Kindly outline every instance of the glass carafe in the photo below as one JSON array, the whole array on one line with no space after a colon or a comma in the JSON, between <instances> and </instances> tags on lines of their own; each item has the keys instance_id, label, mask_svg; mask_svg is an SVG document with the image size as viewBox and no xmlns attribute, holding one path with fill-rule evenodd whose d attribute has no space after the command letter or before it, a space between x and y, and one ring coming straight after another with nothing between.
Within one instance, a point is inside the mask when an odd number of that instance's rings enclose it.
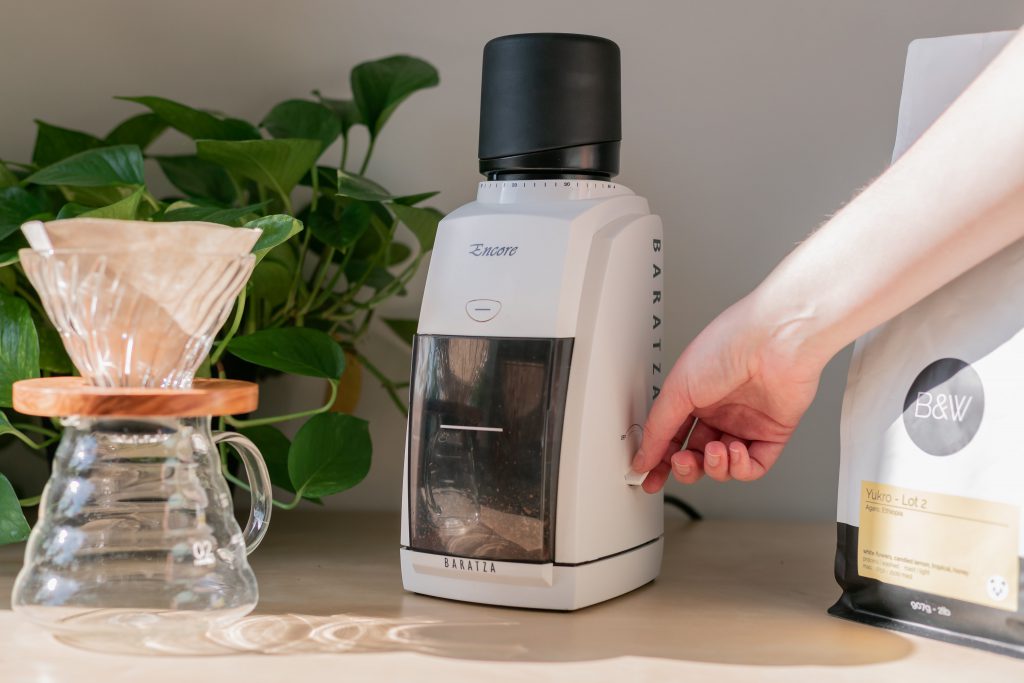
<instances>
[{"instance_id":1,"label":"glass carafe","mask_svg":"<svg viewBox=\"0 0 1024 683\"><path fill-rule=\"evenodd\" d=\"M60 634L100 637L204 632L237 620L252 610L259 599L256 581L246 557L261 541L271 514L270 478L256 447L243 436L228 432L212 434L210 417L93 417L63 417L64 434L55 457L52 475L42 495L38 521L28 541L24 566L17 578L12 598L13 610ZM221 469L219 444L233 445L244 463L252 491L252 510L244 533L234 519L231 497Z\"/></svg>"}]
</instances>

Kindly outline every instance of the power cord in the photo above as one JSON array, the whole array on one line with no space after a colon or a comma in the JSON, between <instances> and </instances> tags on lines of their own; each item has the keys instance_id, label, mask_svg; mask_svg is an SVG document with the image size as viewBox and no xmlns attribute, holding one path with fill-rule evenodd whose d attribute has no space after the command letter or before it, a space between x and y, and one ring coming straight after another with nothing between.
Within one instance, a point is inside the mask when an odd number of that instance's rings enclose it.
<instances>
[{"instance_id":1,"label":"power cord","mask_svg":"<svg viewBox=\"0 0 1024 683\"><path fill-rule=\"evenodd\" d=\"M682 499L674 495L670 495L666 494L664 497L664 503L667 505L673 506L681 511L692 520L697 521L702 520L703 518L702 514L694 507Z\"/></svg>"}]
</instances>

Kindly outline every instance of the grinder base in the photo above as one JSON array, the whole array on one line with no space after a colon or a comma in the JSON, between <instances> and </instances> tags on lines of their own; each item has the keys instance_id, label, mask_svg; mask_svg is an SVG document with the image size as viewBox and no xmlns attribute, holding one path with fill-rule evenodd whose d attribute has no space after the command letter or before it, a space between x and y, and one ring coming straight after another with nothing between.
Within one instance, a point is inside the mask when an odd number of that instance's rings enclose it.
<instances>
[{"instance_id":1,"label":"grinder base","mask_svg":"<svg viewBox=\"0 0 1024 683\"><path fill-rule=\"evenodd\" d=\"M659 573L663 550L663 538L659 537L638 547L604 558L576 565L565 565L554 563L537 564L468 559L416 551L402 547L401 554L403 585L406 590L416 593L462 601L514 607L567 611L579 609L625 594L654 580Z\"/></svg>"}]
</instances>

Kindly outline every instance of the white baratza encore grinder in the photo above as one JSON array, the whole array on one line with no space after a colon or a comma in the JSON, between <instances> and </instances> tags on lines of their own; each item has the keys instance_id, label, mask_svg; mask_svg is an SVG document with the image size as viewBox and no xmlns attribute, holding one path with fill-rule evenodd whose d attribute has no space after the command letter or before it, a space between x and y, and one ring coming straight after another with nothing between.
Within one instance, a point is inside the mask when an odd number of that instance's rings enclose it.
<instances>
[{"instance_id":1,"label":"white baratza encore grinder","mask_svg":"<svg viewBox=\"0 0 1024 683\"><path fill-rule=\"evenodd\" d=\"M659 391L662 373L662 225L643 198L609 180L618 172L620 139L620 59L618 45L604 38L567 34L524 34L492 39L484 49L479 157L487 181L480 183L477 199L441 221L431 261L414 348L403 504L401 562L405 589L419 593L472 602L571 611L626 593L654 579L659 572L663 540L662 497L645 493L628 471L650 403Z\"/></svg>"}]
</instances>

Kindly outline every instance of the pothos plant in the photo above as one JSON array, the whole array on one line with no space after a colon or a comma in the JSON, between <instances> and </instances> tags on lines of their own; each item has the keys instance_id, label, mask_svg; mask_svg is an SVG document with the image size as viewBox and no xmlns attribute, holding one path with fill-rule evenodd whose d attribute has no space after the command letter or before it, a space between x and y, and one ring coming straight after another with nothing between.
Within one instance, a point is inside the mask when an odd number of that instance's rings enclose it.
<instances>
[{"instance_id":1,"label":"pothos plant","mask_svg":"<svg viewBox=\"0 0 1024 683\"><path fill-rule=\"evenodd\" d=\"M351 99L332 99L315 90L310 99L290 99L274 106L257 125L159 97L123 97L147 110L119 123L104 138L39 121L31 162L0 161L0 447L18 445L0 452L0 544L23 540L30 531L22 509L39 504L36 492L17 492L2 471L19 450L49 458L60 435L56 423L18 414L12 409L11 388L16 380L75 372L23 269L16 253L26 244L18 228L23 222L85 216L170 222L194 220L264 229L255 248L259 262L200 371L207 376L257 378L277 372L325 379L325 401L295 414L221 419L250 437L262 450L275 488L275 505L285 508L343 491L362 481L369 469L372 449L367 423L340 410L339 383L356 384L360 367L377 379L403 414L402 384L385 376L366 353L362 343L381 302L401 294L432 247L441 212L419 205L436 192L396 196L366 176L378 137L395 109L412 93L438 84L438 72L425 61L407 56L394 56L357 65L350 73ZM148 154L149 147L170 128L191 139L191 152L179 155ZM155 196L147 184L145 159L152 160L175 190L172 196ZM350 133L359 126L368 132L368 146L357 166L349 159ZM415 327L413 320L382 320L396 335L409 342ZM296 419L304 421L291 441L275 424ZM320 163L325 153L340 138L339 163ZM224 472L239 487L246 484L234 477L225 459Z\"/></svg>"}]
</instances>

